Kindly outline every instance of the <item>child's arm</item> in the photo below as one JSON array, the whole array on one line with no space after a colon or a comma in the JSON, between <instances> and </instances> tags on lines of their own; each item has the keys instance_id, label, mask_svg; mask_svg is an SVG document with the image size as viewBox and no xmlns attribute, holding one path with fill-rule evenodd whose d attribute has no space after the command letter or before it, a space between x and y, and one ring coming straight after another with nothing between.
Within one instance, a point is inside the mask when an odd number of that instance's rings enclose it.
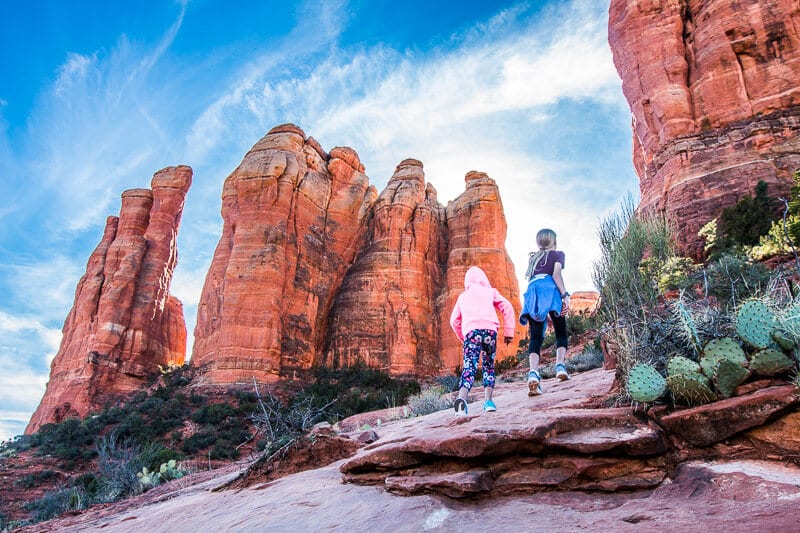
<instances>
[{"instance_id":1,"label":"child's arm","mask_svg":"<svg viewBox=\"0 0 800 533\"><path fill-rule=\"evenodd\" d=\"M562 316L566 314L569 308L569 299L570 295L566 290L561 272L562 270L562 265L559 261L554 264L553 279L559 291L562 296L562 309L561 314Z\"/></svg>"},{"instance_id":2,"label":"child's arm","mask_svg":"<svg viewBox=\"0 0 800 533\"><path fill-rule=\"evenodd\" d=\"M458 299L450 316L450 324L458 339L463 342L464 338L462 331L462 315Z\"/></svg>"},{"instance_id":3,"label":"child's arm","mask_svg":"<svg viewBox=\"0 0 800 533\"><path fill-rule=\"evenodd\" d=\"M499 293L499 291L495 290L494 303L495 308L499 310L503 318L504 337L507 339L514 337L515 323L514 311L513 307L509 301Z\"/></svg>"}]
</instances>

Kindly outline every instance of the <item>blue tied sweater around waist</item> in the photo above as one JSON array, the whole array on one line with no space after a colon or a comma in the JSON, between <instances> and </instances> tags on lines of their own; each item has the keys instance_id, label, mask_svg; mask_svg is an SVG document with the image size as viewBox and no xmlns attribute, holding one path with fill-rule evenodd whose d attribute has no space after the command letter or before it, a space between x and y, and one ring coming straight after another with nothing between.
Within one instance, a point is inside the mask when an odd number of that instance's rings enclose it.
<instances>
[{"instance_id":1,"label":"blue tied sweater around waist","mask_svg":"<svg viewBox=\"0 0 800 533\"><path fill-rule=\"evenodd\" d=\"M539 322L544 322L550 311L561 312L563 304L560 292L551 275L541 274L531 278L524 296L524 302L519 321L521 325L526 326L529 320L533 320Z\"/></svg>"}]
</instances>

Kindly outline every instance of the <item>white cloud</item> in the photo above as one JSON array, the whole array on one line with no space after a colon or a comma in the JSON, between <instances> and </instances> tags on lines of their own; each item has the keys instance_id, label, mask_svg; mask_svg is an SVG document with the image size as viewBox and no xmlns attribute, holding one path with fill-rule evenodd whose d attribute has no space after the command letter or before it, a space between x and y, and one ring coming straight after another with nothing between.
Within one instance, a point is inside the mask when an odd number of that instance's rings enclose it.
<instances>
[{"instance_id":1,"label":"white cloud","mask_svg":"<svg viewBox=\"0 0 800 533\"><path fill-rule=\"evenodd\" d=\"M75 53L69 52L65 63L60 67L59 72L53 91L56 96L62 96L73 87L78 84L82 84L90 68L96 61L96 56L88 56Z\"/></svg>"},{"instance_id":2,"label":"white cloud","mask_svg":"<svg viewBox=\"0 0 800 533\"><path fill-rule=\"evenodd\" d=\"M38 321L29 317L16 317L0 311L0 349L2 353L0 357L0 442L21 433L42 397L48 378L49 364L56 352L60 341L60 331L45 327ZM40 345L45 347L51 352L38 355L39 361L35 368L31 368L31 359L38 356L33 353Z\"/></svg>"},{"instance_id":3,"label":"white cloud","mask_svg":"<svg viewBox=\"0 0 800 533\"><path fill-rule=\"evenodd\" d=\"M76 261L81 261L84 266L87 258L73 260L64 256L55 256L44 262L28 264L24 262L14 265L5 265L4 269L10 282L8 288L12 296L12 302L5 302L5 306L13 303L17 308L24 308L29 313L35 313L38 318L45 322L62 322L72 305L77 284L84 270Z\"/></svg>"}]
</instances>

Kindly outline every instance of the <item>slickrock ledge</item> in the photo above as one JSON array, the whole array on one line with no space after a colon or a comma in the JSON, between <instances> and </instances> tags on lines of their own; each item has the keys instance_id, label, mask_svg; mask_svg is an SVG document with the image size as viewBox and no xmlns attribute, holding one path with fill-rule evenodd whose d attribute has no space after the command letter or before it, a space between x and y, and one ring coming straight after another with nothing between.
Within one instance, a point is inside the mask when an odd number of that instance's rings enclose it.
<instances>
[{"instance_id":1,"label":"slickrock ledge","mask_svg":"<svg viewBox=\"0 0 800 533\"><path fill-rule=\"evenodd\" d=\"M580 402L588 399L588 392L610 386L614 372L600 370L575 376L568 382L546 381L547 395L527 397L520 383L499 386L496 396L500 411L483 414L480 401L470 405L471 416L456 419L450 411L429 415L426 425L417 424L412 432L403 422L341 465L345 481L364 484L382 484L390 491L406 494L437 492L453 497L463 497L500 488L507 492L533 492L552 489L565 490L575 489L613 491L656 486L665 478L667 471L666 459L660 456L671 446L664 431L645 417L637 416L628 408L588 409L579 407Z\"/></svg>"}]
</instances>

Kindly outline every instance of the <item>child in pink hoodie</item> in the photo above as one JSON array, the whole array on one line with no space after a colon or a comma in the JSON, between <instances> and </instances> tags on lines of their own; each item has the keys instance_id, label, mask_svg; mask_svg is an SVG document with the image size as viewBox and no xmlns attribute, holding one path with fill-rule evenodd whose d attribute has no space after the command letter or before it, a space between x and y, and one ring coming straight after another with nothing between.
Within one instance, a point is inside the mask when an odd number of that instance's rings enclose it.
<instances>
[{"instance_id":1,"label":"child in pink hoodie","mask_svg":"<svg viewBox=\"0 0 800 533\"><path fill-rule=\"evenodd\" d=\"M494 362L499 324L496 309L501 312L504 324L504 341L507 346L514 337L515 320L513 306L490 283L485 273L479 267L471 266L465 274L465 290L459 296L450 317L450 324L457 336L463 343L463 371L461 376L459 393L453 407L458 415L467 415L468 411L466 399L473 384L480 356L483 352L482 364L484 392L484 411L489 412L497 411L492 397L495 380Z\"/></svg>"}]
</instances>

